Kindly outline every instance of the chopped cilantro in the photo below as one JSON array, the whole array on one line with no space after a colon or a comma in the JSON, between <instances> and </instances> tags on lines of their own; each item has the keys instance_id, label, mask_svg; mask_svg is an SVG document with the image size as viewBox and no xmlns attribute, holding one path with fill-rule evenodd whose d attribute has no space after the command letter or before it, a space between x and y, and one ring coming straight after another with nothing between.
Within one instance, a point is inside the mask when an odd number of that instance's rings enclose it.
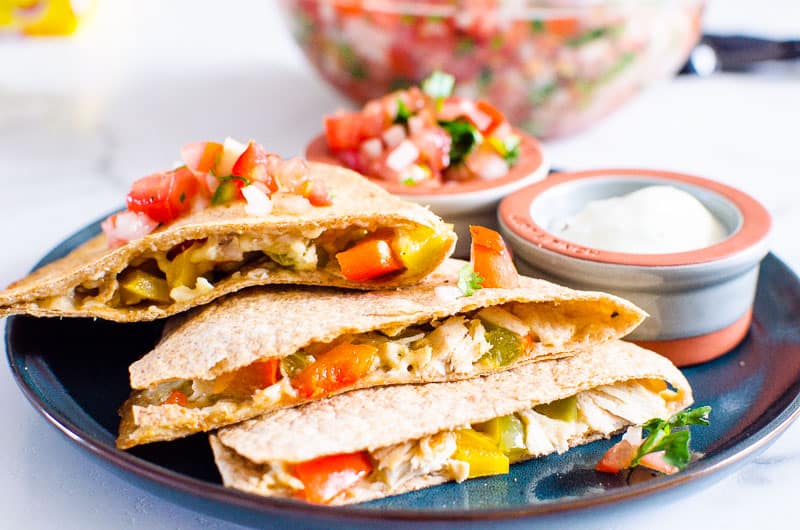
<instances>
[{"instance_id":1,"label":"chopped cilantro","mask_svg":"<svg viewBox=\"0 0 800 530\"><path fill-rule=\"evenodd\" d=\"M466 264L459 270L457 285L458 289L466 296L472 296L477 290L482 288L481 284L485 280L478 273L474 272L472 264Z\"/></svg>"},{"instance_id":2,"label":"chopped cilantro","mask_svg":"<svg viewBox=\"0 0 800 530\"><path fill-rule=\"evenodd\" d=\"M486 65L484 65L479 73L478 82L479 89L483 92L492 80L492 70Z\"/></svg>"},{"instance_id":3,"label":"chopped cilantro","mask_svg":"<svg viewBox=\"0 0 800 530\"><path fill-rule=\"evenodd\" d=\"M557 87L557 82L554 81L544 85L533 90L530 96L530 100L533 105L540 105L542 104L553 95Z\"/></svg>"},{"instance_id":4,"label":"chopped cilantro","mask_svg":"<svg viewBox=\"0 0 800 530\"><path fill-rule=\"evenodd\" d=\"M602 27L594 28L582 34L565 41L565 45L572 47L578 47L595 40L605 37L617 37L625 30L624 25L614 25Z\"/></svg>"},{"instance_id":5,"label":"chopped cilantro","mask_svg":"<svg viewBox=\"0 0 800 530\"><path fill-rule=\"evenodd\" d=\"M704 406L693 409L686 409L675 414L667 420L655 418L648 421L641 428L649 432L639 447L636 456L631 463L631 467L639 465L641 458L647 454L664 450L664 460L682 470L689 463L690 457L689 445L690 441L690 431L679 428L694 425L709 425L710 406Z\"/></svg>"},{"instance_id":6,"label":"chopped cilantro","mask_svg":"<svg viewBox=\"0 0 800 530\"><path fill-rule=\"evenodd\" d=\"M472 38L468 37L462 37L457 43L455 49L455 55L464 55L470 53L476 46L475 42Z\"/></svg>"},{"instance_id":7,"label":"chopped cilantro","mask_svg":"<svg viewBox=\"0 0 800 530\"><path fill-rule=\"evenodd\" d=\"M492 50L497 50L501 49L504 43L503 35L499 34L495 34L492 38L490 42L490 46Z\"/></svg>"},{"instance_id":8,"label":"chopped cilantro","mask_svg":"<svg viewBox=\"0 0 800 530\"><path fill-rule=\"evenodd\" d=\"M339 45L339 53L344 65L350 74L355 79L366 79L367 75L366 67L350 46L345 44Z\"/></svg>"},{"instance_id":9,"label":"chopped cilantro","mask_svg":"<svg viewBox=\"0 0 800 530\"><path fill-rule=\"evenodd\" d=\"M452 121L440 121L439 125L449 133L452 139L451 149L449 154L452 165L462 162L475 146L481 142L483 138L481 134L474 125L465 119L460 118Z\"/></svg>"},{"instance_id":10,"label":"chopped cilantro","mask_svg":"<svg viewBox=\"0 0 800 530\"><path fill-rule=\"evenodd\" d=\"M403 125L407 123L412 114L410 110L401 98L397 98L397 103L398 107L397 109L397 113L392 123L400 124L404 124Z\"/></svg>"},{"instance_id":11,"label":"chopped cilantro","mask_svg":"<svg viewBox=\"0 0 800 530\"><path fill-rule=\"evenodd\" d=\"M407 177L402 180L402 184L406 186L413 186L417 184L417 179L416 181L413 177L409 176L410 177Z\"/></svg>"},{"instance_id":12,"label":"chopped cilantro","mask_svg":"<svg viewBox=\"0 0 800 530\"><path fill-rule=\"evenodd\" d=\"M424 93L437 100L442 100L452 95L455 84L455 78L451 75L437 70L431 73L427 78L422 81L421 86Z\"/></svg>"},{"instance_id":13,"label":"chopped cilantro","mask_svg":"<svg viewBox=\"0 0 800 530\"><path fill-rule=\"evenodd\" d=\"M571 38L565 41L565 45L571 47L578 47L603 37L610 33L611 29L606 27L598 27Z\"/></svg>"},{"instance_id":14,"label":"chopped cilantro","mask_svg":"<svg viewBox=\"0 0 800 530\"><path fill-rule=\"evenodd\" d=\"M182 192L179 198L180 203L184 203L186 200L186 196L185 192Z\"/></svg>"},{"instance_id":15,"label":"chopped cilantro","mask_svg":"<svg viewBox=\"0 0 800 530\"><path fill-rule=\"evenodd\" d=\"M531 31L534 33L540 33L544 31L545 27L544 21L536 19L531 21L530 24Z\"/></svg>"}]
</instances>

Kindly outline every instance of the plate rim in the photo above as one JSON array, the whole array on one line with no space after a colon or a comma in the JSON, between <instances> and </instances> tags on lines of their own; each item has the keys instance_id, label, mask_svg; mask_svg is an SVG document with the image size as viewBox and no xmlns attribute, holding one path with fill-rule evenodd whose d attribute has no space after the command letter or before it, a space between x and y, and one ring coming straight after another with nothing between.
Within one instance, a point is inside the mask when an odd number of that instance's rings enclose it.
<instances>
[{"instance_id":1,"label":"plate rim","mask_svg":"<svg viewBox=\"0 0 800 530\"><path fill-rule=\"evenodd\" d=\"M38 394L27 382L19 355L13 345L14 321L27 316L14 315L7 317L4 335L6 358L16 384L33 408L69 440L123 472L130 473L155 485L224 505L264 513L366 522L372 520L407 522L441 522L445 521L488 522L540 517L606 506L669 492L684 484L700 481L711 476L722 478L724 469L731 470L751 456L764 450L800 416L800 378L772 403L785 403L756 431L740 437L714 455L696 461L693 468L680 473L586 497L513 507L483 508L466 510L386 509L364 508L360 505L330 506L315 505L291 499L258 496L186 475L118 449L96 439ZM99 230L99 223L105 216L78 230L51 248L31 270L36 269L79 244ZM794 271L771 251L765 259L773 260L800 286L800 279ZM75 405L83 409L76 401L72 400Z\"/></svg>"}]
</instances>

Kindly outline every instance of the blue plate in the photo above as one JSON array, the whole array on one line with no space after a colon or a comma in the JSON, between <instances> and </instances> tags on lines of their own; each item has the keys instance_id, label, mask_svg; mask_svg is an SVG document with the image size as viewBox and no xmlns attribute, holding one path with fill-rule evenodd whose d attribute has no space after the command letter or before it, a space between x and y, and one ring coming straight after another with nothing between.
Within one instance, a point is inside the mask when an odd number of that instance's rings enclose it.
<instances>
[{"instance_id":1,"label":"blue plate","mask_svg":"<svg viewBox=\"0 0 800 530\"><path fill-rule=\"evenodd\" d=\"M736 349L712 362L684 370L695 391L696 403L712 405L712 426L693 428L692 449L705 455L674 476L654 476L642 471L617 476L594 472L593 466L613 441L596 442L570 451L512 466L509 475L449 484L361 505L333 508L287 500L263 498L223 488L205 435L197 435L173 442L150 444L126 452L115 449L114 440L118 425L116 410L129 394L128 366L155 344L163 323L120 324L92 319L41 319L17 316L8 318L6 333L8 360L18 385L34 407L69 438L130 481L180 504L243 524L331 528L340 527L397 528L438 522L443 527L487 526L514 527L556 517L561 522L596 511L612 509L617 503L647 502L679 496L718 479L767 447L797 417L800 399L800 280L779 260L770 254L762 264L752 326L747 337ZM91 224L52 250L39 265L58 259L99 231L98 223Z\"/></svg>"}]
</instances>

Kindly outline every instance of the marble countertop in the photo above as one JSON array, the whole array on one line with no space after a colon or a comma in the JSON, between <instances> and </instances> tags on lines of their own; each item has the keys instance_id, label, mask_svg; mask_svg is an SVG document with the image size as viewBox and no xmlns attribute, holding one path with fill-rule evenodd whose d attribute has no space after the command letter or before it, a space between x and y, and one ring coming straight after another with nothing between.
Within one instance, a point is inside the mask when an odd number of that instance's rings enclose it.
<instances>
[{"instance_id":1,"label":"marble countertop","mask_svg":"<svg viewBox=\"0 0 800 530\"><path fill-rule=\"evenodd\" d=\"M299 154L307 137L319 129L319 116L345 102L320 82L288 37L273 2L237 1L227 3L123 1L101 3L97 23L72 41L0 40L0 181L3 185L0 237L6 249L0 265L0 285L23 276L46 251L74 231L120 204L131 180L176 159L177 147L194 138L253 137L283 155ZM800 207L800 156L797 145L797 123L800 116L800 64L747 75L718 75L707 78L684 77L653 87L615 115L584 134L545 145L555 167L573 169L609 166L649 167L684 171L714 178L745 190L764 203L773 216L772 250L795 270L800 270ZM0 393L4 426L0 431L0 511L6 528L233 528L229 523L193 512L151 495L103 469L42 419L18 391L8 370L0 370ZM766 451L734 474L677 502L619 507L586 523L586 528L665 528L677 525L735 528L772 526L795 516L793 503L800 488L800 424L793 425ZM720 31L749 31L797 38L800 6L792 0L766 0L754 14L745 0L711 2L706 27ZM191 28L175 23L191 12Z\"/></svg>"}]
</instances>

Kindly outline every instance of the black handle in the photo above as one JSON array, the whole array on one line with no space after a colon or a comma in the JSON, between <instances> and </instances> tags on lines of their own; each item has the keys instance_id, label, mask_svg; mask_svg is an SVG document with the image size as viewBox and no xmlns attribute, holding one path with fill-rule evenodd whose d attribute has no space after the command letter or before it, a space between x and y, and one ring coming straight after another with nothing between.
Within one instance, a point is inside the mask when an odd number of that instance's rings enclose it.
<instances>
[{"instance_id":1,"label":"black handle","mask_svg":"<svg viewBox=\"0 0 800 530\"><path fill-rule=\"evenodd\" d=\"M800 58L800 40L774 40L749 36L735 35L711 35L707 34L702 37L701 41L692 53L681 73L692 73L707 74L713 71L744 71L763 61L778 60L788 60Z\"/></svg>"}]
</instances>

